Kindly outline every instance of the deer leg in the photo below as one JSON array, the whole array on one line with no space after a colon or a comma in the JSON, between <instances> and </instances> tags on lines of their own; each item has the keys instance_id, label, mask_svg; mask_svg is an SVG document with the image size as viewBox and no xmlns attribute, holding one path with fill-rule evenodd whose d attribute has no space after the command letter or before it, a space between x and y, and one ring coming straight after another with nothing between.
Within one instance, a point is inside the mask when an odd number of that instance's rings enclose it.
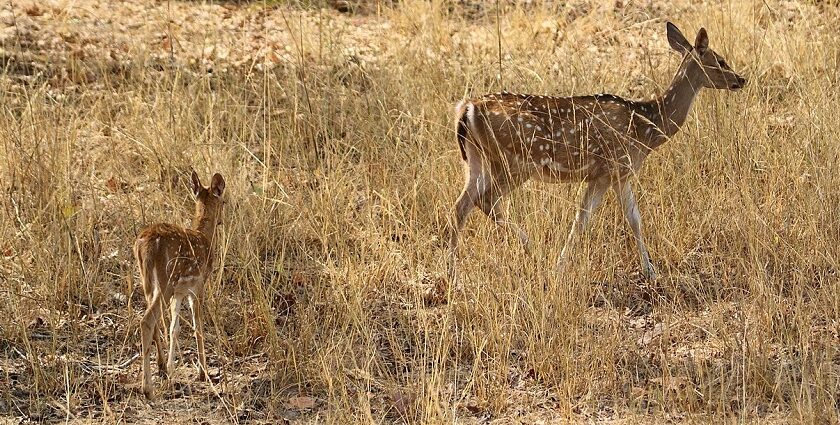
<instances>
[{"instance_id":1,"label":"deer leg","mask_svg":"<svg viewBox=\"0 0 840 425\"><path fill-rule=\"evenodd\" d=\"M192 313L192 323L197 346L199 362L198 377L198 381L203 381L208 378L208 371L206 361L205 348L203 330L202 301L199 295L193 294L191 293L188 298L188 302Z\"/></svg>"},{"instance_id":2,"label":"deer leg","mask_svg":"<svg viewBox=\"0 0 840 425\"><path fill-rule=\"evenodd\" d=\"M467 216L475 206L476 191L474 186L469 186L464 189L458 198L455 205L455 219L450 229L449 244L450 257L454 258L457 248L459 234L465 223Z\"/></svg>"},{"instance_id":3,"label":"deer leg","mask_svg":"<svg viewBox=\"0 0 840 425\"><path fill-rule=\"evenodd\" d=\"M147 398L151 399L153 394L152 381L150 367L150 355L151 345L160 317L160 311L161 295L160 291L155 291L154 295L150 298L150 302L144 315L141 322L141 336L142 370L142 390Z\"/></svg>"},{"instance_id":4,"label":"deer leg","mask_svg":"<svg viewBox=\"0 0 840 425\"><path fill-rule=\"evenodd\" d=\"M173 301L170 306L171 320L169 331L169 348L167 364L167 369L170 375L173 374L177 342L179 331L179 314L183 298L183 295L179 294L175 294L173 297Z\"/></svg>"},{"instance_id":5,"label":"deer leg","mask_svg":"<svg viewBox=\"0 0 840 425\"><path fill-rule=\"evenodd\" d=\"M478 205L481 210L499 227L515 234L527 253L530 249L530 243L527 234L518 226L508 221L502 206L500 205L502 197L509 193L515 185L512 184L506 180L502 180L493 185L491 185L479 196Z\"/></svg>"},{"instance_id":6,"label":"deer leg","mask_svg":"<svg viewBox=\"0 0 840 425\"><path fill-rule=\"evenodd\" d=\"M621 181L613 185L613 189L616 193L620 201L624 215L633 233L640 259L643 274L647 280L656 280L656 272L650 260L650 257L644 241L641 228L642 226L641 218L639 209L631 183L628 181Z\"/></svg>"},{"instance_id":7,"label":"deer leg","mask_svg":"<svg viewBox=\"0 0 840 425\"><path fill-rule=\"evenodd\" d=\"M454 222L450 223L449 236L449 269L448 273L450 279L454 279L456 266L456 256L459 234L463 227L469 214L475 206L475 202L478 194L478 187L477 183L481 171L470 168L470 173L467 177L464 189L459 196L455 204L455 213Z\"/></svg>"},{"instance_id":8,"label":"deer leg","mask_svg":"<svg viewBox=\"0 0 840 425\"><path fill-rule=\"evenodd\" d=\"M155 345L157 356L158 374L162 375L166 373L166 367L165 358L163 354L162 331L161 323L163 319L161 317L155 325L153 332L153 340ZM154 291L146 289L153 286L146 284L146 277L142 265L140 268L140 277L143 282L144 295L146 302L147 308L150 308L153 304L153 299Z\"/></svg>"},{"instance_id":9,"label":"deer leg","mask_svg":"<svg viewBox=\"0 0 840 425\"><path fill-rule=\"evenodd\" d=\"M599 207L602 202L605 193L609 186L607 181L601 180L594 180L589 182L582 199L573 224L560 255L557 264L558 272L562 270L565 263L568 259L580 234L585 230L592 213Z\"/></svg>"},{"instance_id":10,"label":"deer leg","mask_svg":"<svg viewBox=\"0 0 840 425\"><path fill-rule=\"evenodd\" d=\"M163 319L161 314L161 316L156 324L154 332L154 341L156 348L158 369L159 375L167 375L168 373L166 362L163 350L164 346L163 345L164 338L163 337Z\"/></svg>"}]
</instances>

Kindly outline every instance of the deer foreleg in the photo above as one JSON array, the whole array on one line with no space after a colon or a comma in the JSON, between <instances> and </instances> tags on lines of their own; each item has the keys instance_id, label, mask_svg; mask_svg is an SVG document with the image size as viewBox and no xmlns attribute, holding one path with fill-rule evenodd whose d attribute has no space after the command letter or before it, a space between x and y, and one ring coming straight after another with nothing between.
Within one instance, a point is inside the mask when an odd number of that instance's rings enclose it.
<instances>
[{"instance_id":1,"label":"deer foreleg","mask_svg":"<svg viewBox=\"0 0 840 425\"><path fill-rule=\"evenodd\" d=\"M630 181L623 181L615 184L613 188L619 199L626 219L632 231L639 255L643 274L647 279L652 280L656 279L656 274L643 238L642 231L642 224L639 207Z\"/></svg>"},{"instance_id":2,"label":"deer foreleg","mask_svg":"<svg viewBox=\"0 0 840 425\"><path fill-rule=\"evenodd\" d=\"M603 180L595 180L589 182L576 214L574 222L564 245L557 263L558 272L562 270L572 251L581 233L583 233L587 226L592 213L599 207L603 200L604 195L609 186L607 182Z\"/></svg>"}]
</instances>

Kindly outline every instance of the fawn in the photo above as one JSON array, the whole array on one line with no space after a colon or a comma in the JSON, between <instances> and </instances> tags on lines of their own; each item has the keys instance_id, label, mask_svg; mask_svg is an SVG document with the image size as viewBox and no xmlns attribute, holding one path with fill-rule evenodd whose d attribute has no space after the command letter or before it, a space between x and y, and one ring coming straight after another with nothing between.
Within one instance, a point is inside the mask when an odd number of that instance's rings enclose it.
<instances>
[{"instance_id":1,"label":"fawn","mask_svg":"<svg viewBox=\"0 0 840 425\"><path fill-rule=\"evenodd\" d=\"M217 225L221 223L225 182L221 174L214 174L209 189L202 185L197 174L193 170L191 178L196 201L195 212L190 229L163 223L151 225L142 230L134 243L134 252L138 265L147 307L141 323L142 365L142 386L145 396L151 399L153 395L149 357L153 337L156 346L159 371L163 373L172 373L174 366L176 345L179 329L179 314L184 298L188 300L192 314L192 320L199 357L199 380L207 378L207 370L204 343L202 309L204 286L212 270L214 232ZM162 351L162 312L166 305L170 306L171 320L169 330L169 347L168 358L165 364Z\"/></svg>"},{"instance_id":2,"label":"fawn","mask_svg":"<svg viewBox=\"0 0 840 425\"><path fill-rule=\"evenodd\" d=\"M454 278L458 235L470 211L477 206L500 227L514 232L527 249L529 245L527 233L508 221L498 205L501 198L531 178L551 182L586 182L587 187L557 264L559 271L570 253L578 235L584 231L591 214L597 209L610 186L618 197L636 243L644 276L652 281L656 275L642 236L640 213L630 180L653 149L659 147L678 131L685 121L695 98L702 88L737 90L745 86L746 80L731 69L724 59L710 48L706 29L700 28L692 45L674 24L667 22L667 41L683 58L678 70L665 94L650 100L629 100L615 95L599 94L588 96L560 97L515 94L504 92L461 101L456 105L458 145L465 164L466 184L455 205L455 220L450 225L449 254L450 278Z\"/></svg>"}]
</instances>

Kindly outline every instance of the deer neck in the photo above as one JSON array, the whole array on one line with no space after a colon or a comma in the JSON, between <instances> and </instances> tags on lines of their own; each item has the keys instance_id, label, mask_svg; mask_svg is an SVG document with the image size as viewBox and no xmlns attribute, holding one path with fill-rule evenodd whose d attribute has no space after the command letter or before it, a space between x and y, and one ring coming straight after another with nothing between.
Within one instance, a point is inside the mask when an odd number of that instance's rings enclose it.
<instances>
[{"instance_id":1,"label":"deer neck","mask_svg":"<svg viewBox=\"0 0 840 425\"><path fill-rule=\"evenodd\" d=\"M197 231L203 234L210 243L211 248L216 226L216 219L205 211L203 205L198 207L192 221L192 228Z\"/></svg>"},{"instance_id":2,"label":"deer neck","mask_svg":"<svg viewBox=\"0 0 840 425\"><path fill-rule=\"evenodd\" d=\"M692 58L685 58L668 88L656 101L659 113L659 119L653 121L658 124L660 129L665 136L670 137L677 133L686 120L695 99L701 88L702 69Z\"/></svg>"}]
</instances>

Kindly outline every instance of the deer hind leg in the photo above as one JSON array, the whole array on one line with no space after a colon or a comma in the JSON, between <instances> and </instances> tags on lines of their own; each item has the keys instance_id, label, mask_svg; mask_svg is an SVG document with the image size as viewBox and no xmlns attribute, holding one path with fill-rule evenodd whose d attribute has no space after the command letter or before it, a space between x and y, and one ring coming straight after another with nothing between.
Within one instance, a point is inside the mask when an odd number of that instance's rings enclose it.
<instances>
[{"instance_id":1,"label":"deer hind leg","mask_svg":"<svg viewBox=\"0 0 840 425\"><path fill-rule=\"evenodd\" d=\"M156 350L157 356L158 373L161 375L166 373L166 367L165 358L163 354L162 330L161 323L163 319L162 316L158 322L157 322L153 331L153 339ZM144 295L146 302L147 308L150 308L153 304L153 300L154 290L149 288L153 288L150 282L146 282L147 277L141 264L140 269L140 276L144 291Z\"/></svg>"},{"instance_id":2,"label":"deer hind leg","mask_svg":"<svg viewBox=\"0 0 840 425\"><path fill-rule=\"evenodd\" d=\"M476 186L468 184L456 200L455 207L455 212L454 223L450 224L449 245L449 249L450 257L454 258L456 254L460 230L462 230L468 215L475 206L475 200L477 196Z\"/></svg>"},{"instance_id":3,"label":"deer hind leg","mask_svg":"<svg viewBox=\"0 0 840 425\"><path fill-rule=\"evenodd\" d=\"M165 342L163 331L164 327L162 314L155 327L154 334L154 342L156 347L157 357L157 361L159 376L168 375L169 371L167 369L166 358L164 355L164 340Z\"/></svg>"},{"instance_id":4,"label":"deer hind leg","mask_svg":"<svg viewBox=\"0 0 840 425\"><path fill-rule=\"evenodd\" d=\"M618 197L620 201L624 215L633 233L640 259L643 274L646 279L651 280L656 280L656 272L650 260L650 256L643 239L641 218L638 204L630 181L620 181L613 185L613 189Z\"/></svg>"},{"instance_id":5,"label":"deer hind leg","mask_svg":"<svg viewBox=\"0 0 840 425\"><path fill-rule=\"evenodd\" d=\"M154 292L159 294L160 298L156 305L158 320L155 325L154 338L157 355L158 372L159 376L168 376L172 371L167 366L166 359L164 355L164 349L166 344L165 333L166 326L165 317L165 312L168 308L169 303L167 294L164 290L168 285L168 277L164 269L159 267L155 267L150 270L150 274L154 277ZM150 301L149 306L153 305Z\"/></svg>"},{"instance_id":6,"label":"deer hind leg","mask_svg":"<svg viewBox=\"0 0 840 425\"><path fill-rule=\"evenodd\" d=\"M151 344L154 337L154 333L159 322L161 309L162 295L160 291L155 291L150 300L141 322L141 336L142 370L142 389L146 397L151 399L153 395L152 380L150 368L150 364Z\"/></svg>"},{"instance_id":7,"label":"deer hind leg","mask_svg":"<svg viewBox=\"0 0 840 425\"><path fill-rule=\"evenodd\" d=\"M508 221L500 205L501 198L515 187L508 179L493 179L491 174L478 167L471 167L464 189L456 202L455 209L455 221L450 233L449 248L449 275L451 280L455 277L456 259L456 253L459 233L462 229L469 213L477 206L498 226L515 234L527 251L530 245L528 236L522 229Z\"/></svg>"},{"instance_id":8,"label":"deer hind leg","mask_svg":"<svg viewBox=\"0 0 840 425\"><path fill-rule=\"evenodd\" d=\"M478 207L500 228L511 232L516 235L526 252L530 250L530 245L528 236L520 227L508 221L507 217L504 211L504 207L501 203L502 198L513 190L518 184L511 182L509 178L498 178L495 181L479 182L484 184L479 186Z\"/></svg>"},{"instance_id":9,"label":"deer hind leg","mask_svg":"<svg viewBox=\"0 0 840 425\"><path fill-rule=\"evenodd\" d=\"M460 231L463 229L467 217L475 206L478 195L478 181L483 172L480 164L468 162L468 169L465 184L463 189L456 201L454 209L454 221L449 224L449 235L448 248L449 252L448 265L448 273L450 279L454 279L456 266L457 254L456 254L459 236Z\"/></svg>"},{"instance_id":10,"label":"deer hind leg","mask_svg":"<svg viewBox=\"0 0 840 425\"><path fill-rule=\"evenodd\" d=\"M167 364L167 369L171 375L174 370L174 366L178 336L180 327L179 322L179 314L184 296L176 293L173 297L173 301L170 307L171 319L169 331L169 348Z\"/></svg>"},{"instance_id":11,"label":"deer hind leg","mask_svg":"<svg viewBox=\"0 0 840 425\"><path fill-rule=\"evenodd\" d=\"M563 269L570 256L579 237L586 229L591 215L595 212L602 202L605 193L609 186L608 181L604 180L594 180L589 182L582 198L571 229L569 233L557 263L558 272L562 272Z\"/></svg>"},{"instance_id":12,"label":"deer hind leg","mask_svg":"<svg viewBox=\"0 0 840 425\"><path fill-rule=\"evenodd\" d=\"M208 371L206 361L203 326L203 321L202 300L200 294L191 293L188 297L188 301L191 311L192 321L197 347L199 361L198 380L202 381L208 378Z\"/></svg>"}]
</instances>

